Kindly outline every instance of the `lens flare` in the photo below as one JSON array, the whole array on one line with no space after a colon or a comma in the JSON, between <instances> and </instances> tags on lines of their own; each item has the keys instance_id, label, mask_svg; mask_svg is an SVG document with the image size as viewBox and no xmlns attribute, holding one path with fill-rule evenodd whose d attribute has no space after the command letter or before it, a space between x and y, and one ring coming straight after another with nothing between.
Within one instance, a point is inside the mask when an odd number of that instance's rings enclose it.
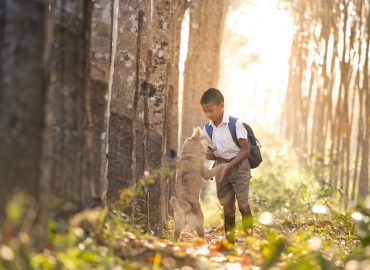
<instances>
[{"instance_id":1,"label":"lens flare","mask_svg":"<svg viewBox=\"0 0 370 270\"><path fill-rule=\"evenodd\" d=\"M351 216L352 218L353 219L357 221L361 221L363 219L363 215L361 213L357 212L353 212Z\"/></svg>"},{"instance_id":2,"label":"lens flare","mask_svg":"<svg viewBox=\"0 0 370 270\"><path fill-rule=\"evenodd\" d=\"M312 208L312 212L316 214L326 214L328 213L328 209L327 207L323 205L317 205L319 204L315 205Z\"/></svg>"},{"instance_id":3,"label":"lens flare","mask_svg":"<svg viewBox=\"0 0 370 270\"><path fill-rule=\"evenodd\" d=\"M308 240L308 247L312 250L316 251L320 249L322 246L322 239L320 237L316 236Z\"/></svg>"},{"instance_id":4,"label":"lens flare","mask_svg":"<svg viewBox=\"0 0 370 270\"><path fill-rule=\"evenodd\" d=\"M259 222L264 225L269 225L273 224L274 218L274 217L271 213L267 212L263 212L260 216L259 218Z\"/></svg>"}]
</instances>

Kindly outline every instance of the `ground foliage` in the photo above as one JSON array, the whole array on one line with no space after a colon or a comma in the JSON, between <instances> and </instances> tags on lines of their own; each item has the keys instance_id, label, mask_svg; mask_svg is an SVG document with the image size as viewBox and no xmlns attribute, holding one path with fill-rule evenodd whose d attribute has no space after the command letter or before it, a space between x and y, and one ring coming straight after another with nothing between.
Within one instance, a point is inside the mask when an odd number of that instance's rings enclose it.
<instances>
[{"instance_id":1,"label":"ground foliage","mask_svg":"<svg viewBox=\"0 0 370 270\"><path fill-rule=\"evenodd\" d=\"M206 219L206 239L198 239L190 229L183 233L181 242L172 242L172 220L160 238L146 233L138 226L133 226L128 216L121 211L122 203L115 204L110 207L89 209L75 215L69 220L50 220L48 227L48 244L40 249L36 249L30 235L29 229L35 217L34 202L22 193L15 194L6 206L7 217L1 229L0 240L0 269L180 269L184 270L199 269L363 269L369 268L370 245L370 211L363 204L354 209L342 210L337 195L341 193L317 182L307 160L298 160L285 141L280 140L269 134L260 133L263 140L264 161L262 166L253 172L250 195L255 221L253 237L244 237L241 228L237 227L238 239L234 246L223 240L221 210L214 193L214 183L208 184L204 189L202 205ZM124 198L128 198L126 189Z\"/></svg>"}]
</instances>

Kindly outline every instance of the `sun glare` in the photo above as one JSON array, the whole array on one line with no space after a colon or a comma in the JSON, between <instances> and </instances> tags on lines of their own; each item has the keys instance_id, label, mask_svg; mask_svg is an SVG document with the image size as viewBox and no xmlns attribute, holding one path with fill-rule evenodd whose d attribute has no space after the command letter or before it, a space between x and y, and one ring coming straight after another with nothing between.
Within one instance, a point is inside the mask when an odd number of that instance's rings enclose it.
<instances>
[{"instance_id":1,"label":"sun glare","mask_svg":"<svg viewBox=\"0 0 370 270\"><path fill-rule=\"evenodd\" d=\"M288 11L278 8L278 0L257 0L250 4L246 2L234 11L230 11L227 16L221 58L221 63L219 87L224 93L226 100L225 106L227 111L249 123L256 123L272 131L276 129L287 84L288 74L288 63L292 39L293 23Z\"/></svg>"}]
</instances>

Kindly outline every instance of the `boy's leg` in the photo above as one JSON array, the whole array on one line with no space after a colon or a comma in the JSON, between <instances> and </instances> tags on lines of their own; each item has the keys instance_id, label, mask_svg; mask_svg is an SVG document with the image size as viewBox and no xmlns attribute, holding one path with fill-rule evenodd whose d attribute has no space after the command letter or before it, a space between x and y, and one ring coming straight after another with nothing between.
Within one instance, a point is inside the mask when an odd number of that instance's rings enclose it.
<instances>
[{"instance_id":1,"label":"boy's leg","mask_svg":"<svg viewBox=\"0 0 370 270\"><path fill-rule=\"evenodd\" d=\"M231 180L232 185L235 192L239 210L242 216L242 223L245 234L250 235L252 234L253 230L252 231L253 225L253 218L249 202L249 185L251 176L249 162L245 159L239 166L238 172L234 174Z\"/></svg>"},{"instance_id":2,"label":"boy's leg","mask_svg":"<svg viewBox=\"0 0 370 270\"><path fill-rule=\"evenodd\" d=\"M225 236L228 242L233 243L235 242L235 210L236 212L235 205L235 200L233 200L229 205L225 205L224 208L224 224Z\"/></svg>"},{"instance_id":3,"label":"boy's leg","mask_svg":"<svg viewBox=\"0 0 370 270\"><path fill-rule=\"evenodd\" d=\"M244 201L238 201L238 205L240 212L242 216L242 224L244 232L247 235L253 235L253 218L250 206L248 200Z\"/></svg>"},{"instance_id":4,"label":"boy's leg","mask_svg":"<svg viewBox=\"0 0 370 270\"><path fill-rule=\"evenodd\" d=\"M236 210L235 205L235 193L232 186L228 181L227 175L221 182L216 182L217 192L217 196L220 202L223 207L224 217L224 223L225 237L230 243L234 243L235 239L235 214Z\"/></svg>"}]
</instances>

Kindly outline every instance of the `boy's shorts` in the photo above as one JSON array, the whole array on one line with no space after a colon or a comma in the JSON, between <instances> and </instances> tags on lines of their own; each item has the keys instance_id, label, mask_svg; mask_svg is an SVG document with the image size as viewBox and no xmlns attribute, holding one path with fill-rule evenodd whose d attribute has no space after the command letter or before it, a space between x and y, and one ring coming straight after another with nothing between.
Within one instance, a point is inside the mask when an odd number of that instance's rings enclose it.
<instances>
[{"instance_id":1,"label":"boy's shorts","mask_svg":"<svg viewBox=\"0 0 370 270\"><path fill-rule=\"evenodd\" d=\"M251 175L249 162L246 158L245 160L237 165L233 168L227 173L225 178L219 183L217 183L217 196L222 206L230 206L230 204L235 204L235 198L240 201L248 200L249 192L249 186Z\"/></svg>"}]
</instances>

